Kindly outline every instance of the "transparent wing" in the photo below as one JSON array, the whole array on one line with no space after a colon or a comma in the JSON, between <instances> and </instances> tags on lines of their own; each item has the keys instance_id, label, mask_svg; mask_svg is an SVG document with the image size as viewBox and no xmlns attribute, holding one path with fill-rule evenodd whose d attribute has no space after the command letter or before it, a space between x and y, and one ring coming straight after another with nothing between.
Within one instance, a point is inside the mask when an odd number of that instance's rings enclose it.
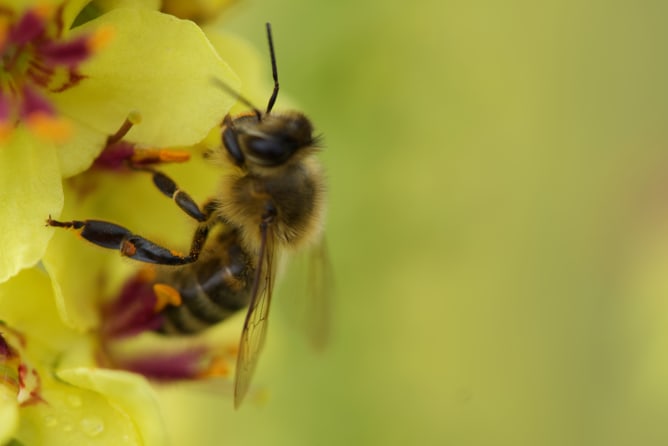
<instances>
[{"instance_id":1,"label":"transparent wing","mask_svg":"<svg viewBox=\"0 0 668 446\"><path fill-rule=\"evenodd\" d=\"M262 349L266 339L268 316L271 300L275 275L274 252L274 240L269 231L265 228L262 235L262 241L258 258L258 263L251 292L250 303L243 328L241 336L236 367L234 397L235 408L239 407L247 393Z\"/></svg>"},{"instance_id":2,"label":"transparent wing","mask_svg":"<svg viewBox=\"0 0 668 446\"><path fill-rule=\"evenodd\" d=\"M288 314L286 316L292 320L293 325L300 327L316 350L321 350L327 345L331 332L331 322L333 307L334 284L332 268L325 238L303 252L293 255L289 260L287 275L281 279L281 297Z\"/></svg>"},{"instance_id":3,"label":"transparent wing","mask_svg":"<svg viewBox=\"0 0 668 446\"><path fill-rule=\"evenodd\" d=\"M307 335L316 349L321 350L327 345L331 332L332 295L334 291L333 276L331 264L326 243L324 239L307 253L306 266L306 294L304 298L305 303L304 326Z\"/></svg>"}]
</instances>

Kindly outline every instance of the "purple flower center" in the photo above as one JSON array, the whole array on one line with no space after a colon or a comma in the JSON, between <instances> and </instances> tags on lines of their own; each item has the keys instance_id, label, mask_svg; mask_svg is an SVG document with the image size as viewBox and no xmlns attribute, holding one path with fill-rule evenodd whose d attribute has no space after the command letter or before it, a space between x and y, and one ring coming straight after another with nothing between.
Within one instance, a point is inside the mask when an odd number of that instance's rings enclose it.
<instances>
[{"instance_id":1,"label":"purple flower center","mask_svg":"<svg viewBox=\"0 0 668 446\"><path fill-rule=\"evenodd\" d=\"M72 87L79 83L84 77L78 70L78 66L91 56L93 46L88 36L79 36L68 39L63 37L63 5L54 10L38 6L27 9L21 13L0 6L0 124L15 126L18 121L29 122L35 118L56 117L56 111L48 98L49 94L60 92Z\"/></svg>"}]
</instances>

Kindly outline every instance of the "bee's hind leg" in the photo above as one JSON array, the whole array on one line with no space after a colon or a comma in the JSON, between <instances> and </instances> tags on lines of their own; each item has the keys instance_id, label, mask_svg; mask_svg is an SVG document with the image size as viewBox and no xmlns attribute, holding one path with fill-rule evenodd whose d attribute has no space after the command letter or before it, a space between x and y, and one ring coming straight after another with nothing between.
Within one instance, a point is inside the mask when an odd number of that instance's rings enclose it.
<instances>
[{"instance_id":1,"label":"bee's hind leg","mask_svg":"<svg viewBox=\"0 0 668 446\"><path fill-rule=\"evenodd\" d=\"M107 221L97 220L77 220L62 222L49 218L46 222L48 226L74 229L79 230L81 237L96 245L110 249L117 249L122 255L141 262L165 265L181 265L191 263L197 260L208 235L208 225L200 224L195 233L189 254L185 256L161 246L141 236L134 234L126 228Z\"/></svg>"}]
</instances>

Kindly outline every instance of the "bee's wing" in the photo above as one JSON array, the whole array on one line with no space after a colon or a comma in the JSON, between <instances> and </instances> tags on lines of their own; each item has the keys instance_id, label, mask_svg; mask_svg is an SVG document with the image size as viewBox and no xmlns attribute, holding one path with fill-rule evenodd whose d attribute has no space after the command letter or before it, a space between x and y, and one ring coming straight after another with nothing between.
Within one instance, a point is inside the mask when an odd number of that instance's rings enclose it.
<instances>
[{"instance_id":1,"label":"bee's wing","mask_svg":"<svg viewBox=\"0 0 668 446\"><path fill-rule=\"evenodd\" d=\"M324 238L307 252L305 260L306 279L305 295L297 298L303 300L304 312L302 317L304 329L312 344L316 349L321 350L327 345L330 334L330 327L333 287L333 275L326 242Z\"/></svg>"},{"instance_id":2,"label":"bee's wing","mask_svg":"<svg viewBox=\"0 0 668 446\"><path fill-rule=\"evenodd\" d=\"M262 235L262 242L259 253L257 266L251 292L250 301L240 340L235 379L234 400L235 409L239 407L248 391L260 354L266 339L267 324L275 274L274 249L275 244L271 232L265 228Z\"/></svg>"},{"instance_id":3,"label":"bee's wing","mask_svg":"<svg viewBox=\"0 0 668 446\"><path fill-rule=\"evenodd\" d=\"M333 309L334 281L326 240L324 238L301 252L293 254L288 258L286 275L280 281L282 305L286 310L286 315L290 320L292 325L298 327L304 332L314 348L321 351L327 345L330 334L330 323Z\"/></svg>"}]
</instances>

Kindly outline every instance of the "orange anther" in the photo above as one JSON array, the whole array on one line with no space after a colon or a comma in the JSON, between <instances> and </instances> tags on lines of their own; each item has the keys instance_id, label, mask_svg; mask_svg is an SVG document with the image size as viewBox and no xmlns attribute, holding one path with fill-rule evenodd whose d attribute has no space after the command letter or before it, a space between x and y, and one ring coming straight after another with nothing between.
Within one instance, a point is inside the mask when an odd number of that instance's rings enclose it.
<instances>
[{"instance_id":1,"label":"orange anther","mask_svg":"<svg viewBox=\"0 0 668 446\"><path fill-rule=\"evenodd\" d=\"M95 51L107 45L110 40L112 39L115 34L115 29L110 26L101 26L91 35L87 41L88 48L92 51Z\"/></svg>"},{"instance_id":2,"label":"orange anther","mask_svg":"<svg viewBox=\"0 0 668 446\"><path fill-rule=\"evenodd\" d=\"M30 115L26 120L28 125L35 133L37 135L45 139L55 142L64 142L72 135L72 125L70 121L64 118L54 116L41 112L37 112Z\"/></svg>"},{"instance_id":3,"label":"orange anther","mask_svg":"<svg viewBox=\"0 0 668 446\"><path fill-rule=\"evenodd\" d=\"M230 368L227 362L221 357L214 357L208 367L197 375L198 378L223 377L229 376L230 372Z\"/></svg>"},{"instance_id":4,"label":"orange anther","mask_svg":"<svg viewBox=\"0 0 668 446\"><path fill-rule=\"evenodd\" d=\"M0 16L0 48L3 48L10 30L9 18L5 16Z\"/></svg>"},{"instance_id":5,"label":"orange anther","mask_svg":"<svg viewBox=\"0 0 668 446\"><path fill-rule=\"evenodd\" d=\"M6 123L2 122L0 122L0 142L2 142L8 140L13 130L12 126Z\"/></svg>"},{"instance_id":6,"label":"orange anther","mask_svg":"<svg viewBox=\"0 0 668 446\"><path fill-rule=\"evenodd\" d=\"M168 305L178 306L182 304L182 299L180 293L174 288L170 286L165 284L158 283L153 285L153 290L157 298L156 303L154 307L154 311L159 312L163 309Z\"/></svg>"},{"instance_id":7,"label":"orange anther","mask_svg":"<svg viewBox=\"0 0 668 446\"><path fill-rule=\"evenodd\" d=\"M45 2L39 2L34 6L32 8L32 12L40 18L44 20L50 19L53 14L54 10L53 6Z\"/></svg>"},{"instance_id":8,"label":"orange anther","mask_svg":"<svg viewBox=\"0 0 668 446\"><path fill-rule=\"evenodd\" d=\"M190 153L186 151L182 150L160 150L159 157L161 162L187 162L190 158Z\"/></svg>"},{"instance_id":9,"label":"orange anther","mask_svg":"<svg viewBox=\"0 0 668 446\"><path fill-rule=\"evenodd\" d=\"M187 162L190 158L190 153L184 150L149 149L136 149L131 158L131 162L138 165L145 164L158 163Z\"/></svg>"}]
</instances>

